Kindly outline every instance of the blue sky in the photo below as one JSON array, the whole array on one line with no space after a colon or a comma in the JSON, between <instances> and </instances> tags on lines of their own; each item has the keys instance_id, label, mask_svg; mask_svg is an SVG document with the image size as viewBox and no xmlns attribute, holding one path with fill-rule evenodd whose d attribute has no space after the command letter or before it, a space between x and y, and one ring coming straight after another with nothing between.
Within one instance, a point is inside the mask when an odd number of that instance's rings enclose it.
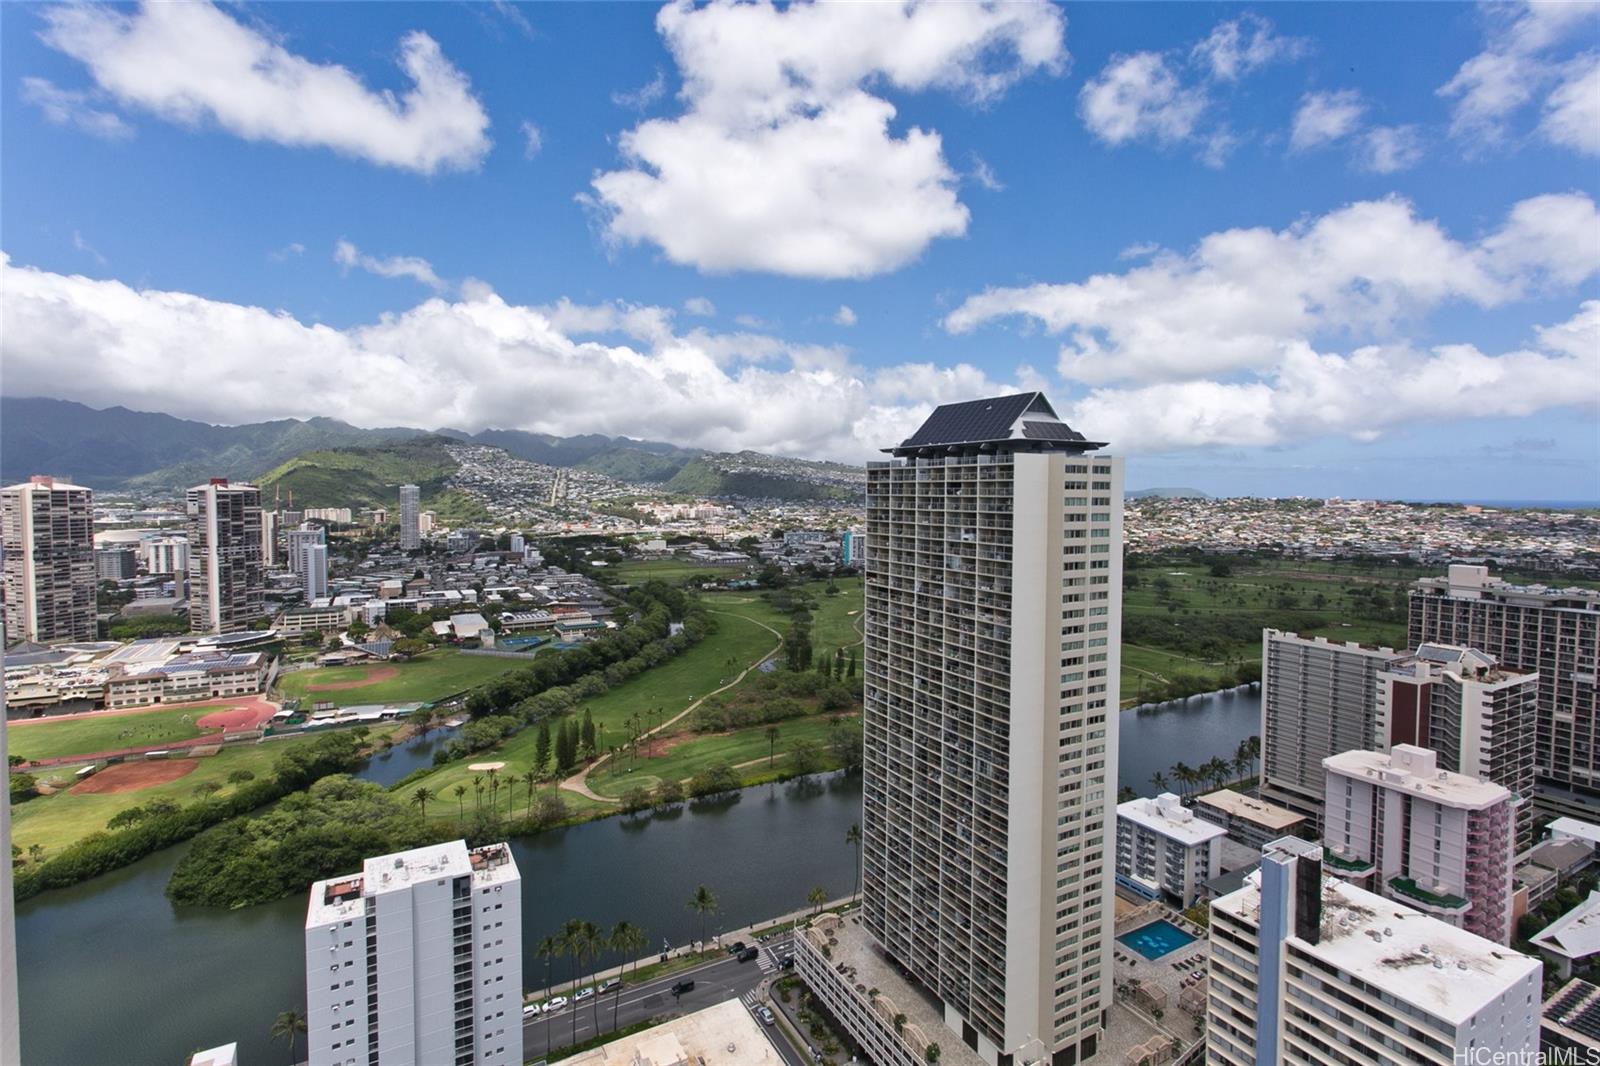
<instances>
[{"instance_id":1,"label":"blue sky","mask_svg":"<svg viewBox=\"0 0 1600 1066\"><path fill-rule=\"evenodd\" d=\"M935 402L1041 387L1074 425L1130 455L1130 486L1186 484L1217 493L1600 499L1600 223L1600 18L1594 6L1221 4L707 6L375 4L0 7L0 243L6 256L3 390L229 422L327 414L350 422L600 432L858 461L906 434Z\"/></svg>"}]
</instances>

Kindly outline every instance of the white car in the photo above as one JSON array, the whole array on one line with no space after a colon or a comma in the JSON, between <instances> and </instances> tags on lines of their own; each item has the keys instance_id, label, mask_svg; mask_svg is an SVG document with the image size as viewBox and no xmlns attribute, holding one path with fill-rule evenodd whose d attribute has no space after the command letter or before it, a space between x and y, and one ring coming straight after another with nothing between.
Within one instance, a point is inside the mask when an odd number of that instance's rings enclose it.
<instances>
[{"instance_id":1,"label":"white car","mask_svg":"<svg viewBox=\"0 0 1600 1066\"><path fill-rule=\"evenodd\" d=\"M540 1004L529 1004L523 1007L522 1014L524 1018L535 1016L539 1014L541 1010Z\"/></svg>"},{"instance_id":2,"label":"white car","mask_svg":"<svg viewBox=\"0 0 1600 1066\"><path fill-rule=\"evenodd\" d=\"M573 998L575 1003L588 999L595 995L595 990L592 986L583 988L577 991Z\"/></svg>"},{"instance_id":3,"label":"white car","mask_svg":"<svg viewBox=\"0 0 1600 1066\"><path fill-rule=\"evenodd\" d=\"M543 1009L545 1013L553 1012L566 1006L568 1002L568 997L564 995L558 995L545 1003Z\"/></svg>"}]
</instances>

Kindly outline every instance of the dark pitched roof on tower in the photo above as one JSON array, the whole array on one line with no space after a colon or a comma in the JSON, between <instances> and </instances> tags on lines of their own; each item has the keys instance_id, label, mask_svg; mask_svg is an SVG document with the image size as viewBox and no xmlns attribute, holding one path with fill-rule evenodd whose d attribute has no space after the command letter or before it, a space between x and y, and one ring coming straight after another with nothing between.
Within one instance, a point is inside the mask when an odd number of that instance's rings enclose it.
<instances>
[{"instance_id":1,"label":"dark pitched roof on tower","mask_svg":"<svg viewBox=\"0 0 1600 1066\"><path fill-rule=\"evenodd\" d=\"M1031 450L1070 450L1080 452L1102 447L1102 443L1089 441L1061 421L1042 392L1032 392L944 405L937 408L914 434L889 451L897 455L907 455L925 451L1004 445Z\"/></svg>"}]
</instances>

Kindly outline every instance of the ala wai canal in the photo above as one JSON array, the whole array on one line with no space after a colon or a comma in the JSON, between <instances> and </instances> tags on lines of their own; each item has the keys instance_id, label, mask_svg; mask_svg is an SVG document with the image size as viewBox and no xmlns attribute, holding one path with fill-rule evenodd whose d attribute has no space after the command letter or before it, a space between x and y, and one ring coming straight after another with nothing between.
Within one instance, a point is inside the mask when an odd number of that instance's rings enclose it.
<instances>
[{"instance_id":1,"label":"ala wai canal","mask_svg":"<svg viewBox=\"0 0 1600 1066\"><path fill-rule=\"evenodd\" d=\"M17 907L23 1054L30 1066L177 1066L194 1050L238 1040L242 1063L282 1062L287 1048L269 1042L267 1032L278 1011L303 1005L305 899L296 897L233 912L174 906L164 896L165 881L185 850L181 845L79 886L43 894ZM855 851L844 842L847 828L859 820L860 778L835 774L747 790L726 802L643 819L609 818L517 841L512 846L523 880L525 981L532 987L545 984L534 946L569 917L584 917L606 929L624 919L643 926L652 943L682 944L699 934L698 918L685 906L697 883L709 886L721 902L710 929L733 929L804 907L809 890L822 886L832 899L849 893L855 873ZM1141 794L1151 793L1150 776L1181 760L1196 765L1216 755L1230 757L1240 740L1259 730L1259 694L1241 689L1121 713L1119 778ZM362 775L387 785L429 761L437 736L375 758Z\"/></svg>"}]
</instances>

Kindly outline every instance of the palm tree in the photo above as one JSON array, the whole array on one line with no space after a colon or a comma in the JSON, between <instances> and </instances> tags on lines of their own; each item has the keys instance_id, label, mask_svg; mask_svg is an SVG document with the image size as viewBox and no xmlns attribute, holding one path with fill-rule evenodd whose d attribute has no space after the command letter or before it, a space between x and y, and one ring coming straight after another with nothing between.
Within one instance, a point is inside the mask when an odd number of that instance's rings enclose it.
<instances>
[{"instance_id":1,"label":"palm tree","mask_svg":"<svg viewBox=\"0 0 1600 1066\"><path fill-rule=\"evenodd\" d=\"M426 817L426 804L436 798L436 793L424 786L416 789L412 795L411 799L412 803L418 805L424 818Z\"/></svg>"},{"instance_id":2,"label":"palm tree","mask_svg":"<svg viewBox=\"0 0 1600 1066\"><path fill-rule=\"evenodd\" d=\"M1252 769L1259 777L1259 769L1255 764L1259 762L1261 755L1261 739L1259 735L1251 735L1247 740L1249 747L1249 752L1252 762Z\"/></svg>"},{"instance_id":3,"label":"palm tree","mask_svg":"<svg viewBox=\"0 0 1600 1066\"><path fill-rule=\"evenodd\" d=\"M780 735L779 727L775 725L768 725L765 731L765 735L769 742L769 769L774 761L775 744Z\"/></svg>"},{"instance_id":4,"label":"palm tree","mask_svg":"<svg viewBox=\"0 0 1600 1066\"><path fill-rule=\"evenodd\" d=\"M703 949L706 938L706 926L709 916L717 912L718 908L718 902L715 896L705 885L701 884L696 888L694 896L688 901L688 908L700 914L702 923L702 936L699 940Z\"/></svg>"},{"instance_id":5,"label":"palm tree","mask_svg":"<svg viewBox=\"0 0 1600 1066\"><path fill-rule=\"evenodd\" d=\"M296 1035L307 1031L307 1020L305 1015L295 1009L280 1011L268 1032L271 1040L287 1040L291 1066L298 1060L295 1054Z\"/></svg>"},{"instance_id":6,"label":"palm tree","mask_svg":"<svg viewBox=\"0 0 1600 1066\"><path fill-rule=\"evenodd\" d=\"M1165 774L1157 770L1150 778L1151 784L1160 792L1165 792L1168 787L1168 780Z\"/></svg>"},{"instance_id":7,"label":"palm tree","mask_svg":"<svg viewBox=\"0 0 1600 1066\"><path fill-rule=\"evenodd\" d=\"M530 769L521 776L527 788L527 813L531 818L531 810L534 790L539 778L537 771Z\"/></svg>"},{"instance_id":8,"label":"palm tree","mask_svg":"<svg viewBox=\"0 0 1600 1066\"><path fill-rule=\"evenodd\" d=\"M475 775L472 779L471 783L475 794L475 811L481 806L481 797L483 790L483 779L482 775Z\"/></svg>"},{"instance_id":9,"label":"palm tree","mask_svg":"<svg viewBox=\"0 0 1600 1066\"><path fill-rule=\"evenodd\" d=\"M1187 799L1189 794L1187 786L1193 783L1195 778L1194 771L1184 762L1180 760L1172 767L1170 772L1173 778L1180 785L1180 794L1183 799Z\"/></svg>"},{"instance_id":10,"label":"palm tree","mask_svg":"<svg viewBox=\"0 0 1600 1066\"><path fill-rule=\"evenodd\" d=\"M813 917L819 914L822 907L827 901L827 894L823 888L819 887L815 887L807 894L807 902L813 906Z\"/></svg>"},{"instance_id":11,"label":"palm tree","mask_svg":"<svg viewBox=\"0 0 1600 1066\"><path fill-rule=\"evenodd\" d=\"M602 939L599 929L590 921L579 919L571 919L563 926L563 937L566 943L566 950L573 963L573 994L576 994L580 968L597 954L602 944ZM576 1045L577 1009L574 1003L573 1016L572 1044ZM595 1029L598 1035L598 1002L594 1006Z\"/></svg>"},{"instance_id":12,"label":"palm tree","mask_svg":"<svg viewBox=\"0 0 1600 1066\"><path fill-rule=\"evenodd\" d=\"M467 791L467 787L463 784L457 784L453 790L453 794L458 800L458 820L464 820L464 800L463 798Z\"/></svg>"},{"instance_id":13,"label":"palm tree","mask_svg":"<svg viewBox=\"0 0 1600 1066\"><path fill-rule=\"evenodd\" d=\"M491 812L495 811L497 807L497 797L500 786L498 775L500 771L492 769L486 772L489 779L489 790L491 797Z\"/></svg>"},{"instance_id":14,"label":"palm tree","mask_svg":"<svg viewBox=\"0 0 1600 1066\"><path fill-rule=\"evenodd\" d=\"M855 848L856 856L856 869L852 895L858 894L861 877L861 851L862 835L859 823L854 823L847 830L845 837L847 844Z\"/></svg>"},{"instance_id":15,"label":"palm tree","mask_svg":"<svg viewBox=\"0 0 1600 1066\"><path fill-rule=\"evenodd\" d=\"M545 961L546 975L545 992L547 996L550 989L551 969L554 959L563 953L563 940L558 936L547 936L540 941L536 949L536 954ZM550 1024L547 1020L545 1024L546 1034L546 1059L550 1051Z\"/></svg>"},{"instance_id":16,"label":"palm tree","mask_svg":"<svg viewBox=\"0 0 1600 1066\"><path fill-rule=\"evenodd\" d=\"M609 938L609 946L621 956L619 967L619 980L629 957L633 957L635 968L637 967L637 954L646 944L643 929L623 919L612 928ZM620 988L614 995L613 1031L617 1031L621 994Z\"/></svg>"}]
</instances>

